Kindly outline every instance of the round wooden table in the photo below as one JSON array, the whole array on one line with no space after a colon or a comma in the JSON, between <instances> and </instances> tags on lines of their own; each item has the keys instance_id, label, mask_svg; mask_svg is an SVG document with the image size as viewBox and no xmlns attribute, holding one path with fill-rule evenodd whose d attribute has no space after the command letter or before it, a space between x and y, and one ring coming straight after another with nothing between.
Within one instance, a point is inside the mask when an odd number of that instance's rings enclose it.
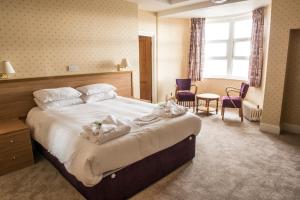
<instances>
[{"instance_id":1,"label":"round wooden table","mask_svg":"<svg viewBox=\"0 0 300 200\"><path fill-rule=\"evenodd\" d=\"M217 115L218 113L218 105L220 97L219 95L211 93L205 93L201 94L197 94L196 97L196 111L198 114L199 106L199 100L201 100L205 101L205 106L200 108L200 110L205 111L208 116L210 112L214 112L215 111ZM216 108L210 107L210 101L216 101Z\"/></svg>"}]
</instances>

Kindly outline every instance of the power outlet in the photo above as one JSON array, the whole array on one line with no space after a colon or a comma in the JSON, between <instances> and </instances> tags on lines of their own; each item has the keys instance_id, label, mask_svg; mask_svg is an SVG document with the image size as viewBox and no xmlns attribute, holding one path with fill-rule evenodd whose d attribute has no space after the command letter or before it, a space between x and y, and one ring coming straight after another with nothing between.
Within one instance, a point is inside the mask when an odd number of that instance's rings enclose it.
<instances>
[{"instance_id":1,"label":"power outlet","mask_svg":"<svg viewBox=\"0 0 300 200\"><path fill-rule=\"evenodd\" d=\"M79 71L79 66L75 65L69 65L67 69L67 71L71 72L75 72Z\"/></svg>"}]
</instances>

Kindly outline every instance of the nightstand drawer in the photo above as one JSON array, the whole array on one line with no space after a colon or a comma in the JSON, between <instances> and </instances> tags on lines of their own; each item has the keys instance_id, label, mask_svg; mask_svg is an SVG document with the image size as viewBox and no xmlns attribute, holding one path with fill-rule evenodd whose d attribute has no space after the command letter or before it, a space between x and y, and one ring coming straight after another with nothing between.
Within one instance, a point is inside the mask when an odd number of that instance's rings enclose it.
<instances>
[{"instance_id":1,"label":"nightstand drawer","mask_svg":"<svg viewBox=\"0 0 300 200\"><path fill-rule=\"evenodd\" d=\"M27 146L29 147L25 147L18 149L20 150L9 152L4 153L6 154L0 154L0 175L4 174L8 172L28 166L32 164L33 164L33 156L31 146Z\"/></svg>"},{"instance_id":2,"label":"nightstand drawer","mask_svg":"<svg viewBox=\"0 0 300 200\"><path fill-rule=\"evenodd\" d=\"M22 130L24 131L19 131L12 133L1 135L0 136L0 153L4 153L10 151L20 149L20 148L25 146L26 147L30 145L31 145L31 141L29 131L27 130Z\"/></svg>"}]
</instances>

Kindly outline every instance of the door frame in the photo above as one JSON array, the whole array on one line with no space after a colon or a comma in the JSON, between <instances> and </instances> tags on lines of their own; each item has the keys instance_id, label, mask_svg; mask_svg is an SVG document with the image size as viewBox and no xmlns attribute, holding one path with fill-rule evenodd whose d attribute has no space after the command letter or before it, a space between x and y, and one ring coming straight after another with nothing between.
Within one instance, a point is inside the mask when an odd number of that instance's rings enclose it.
<instances>
[{"instance_id":1,"label":"door frame","mask_svg":"<svg viewBox=\"0 0 300 200\"><path fill-rule=\"evenodd\" d=\"M139 32L138 36L142 36L151 37L152 51L152 103L157 103L157 54L156 50L157 48L156 33L147 32L139 31Z\"/></svg>"}]
</instances>

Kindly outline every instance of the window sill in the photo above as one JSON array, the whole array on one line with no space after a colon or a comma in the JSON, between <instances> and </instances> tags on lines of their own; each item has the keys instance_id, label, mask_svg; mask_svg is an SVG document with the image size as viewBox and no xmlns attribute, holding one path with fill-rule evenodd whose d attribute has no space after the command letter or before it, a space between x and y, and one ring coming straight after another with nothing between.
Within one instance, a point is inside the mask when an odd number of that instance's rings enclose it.
<instances>
[{"instance_id":1,"label":"window sill","mask_svg":"<svg viewBox=\"0 0 300 200\"><path fill-rule=\"evenodd\" d=\"M242 81L248 81L247 78L241 77L224 76L210 76L206 77L203 77L203 79L222 79L227 80Z\"/></svg>"}]
</instances>

